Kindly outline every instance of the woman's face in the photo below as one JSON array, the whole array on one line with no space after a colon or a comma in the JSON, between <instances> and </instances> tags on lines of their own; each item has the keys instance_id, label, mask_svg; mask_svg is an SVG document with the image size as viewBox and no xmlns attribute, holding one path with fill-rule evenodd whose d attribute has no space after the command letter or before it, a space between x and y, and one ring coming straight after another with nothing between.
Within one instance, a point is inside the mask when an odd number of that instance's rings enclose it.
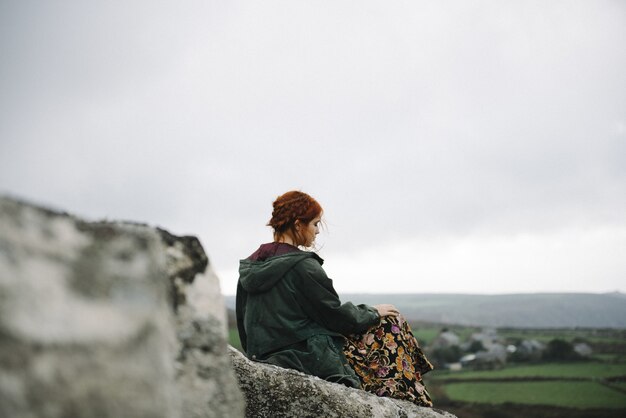
<instances>
[{"instance_id":1,"label":"woman's face","mask_svg":"<svg viewBox=\"0 0 626 418\"><path fill-rule=\"evenodd\" d=\"M300 244L306 247L311 247L316 239L316 236L319 232L319 224L321 220L321 215L312 220L307 224L305 224L301 233L304 243Z\"/></svg>"}]
</instances>

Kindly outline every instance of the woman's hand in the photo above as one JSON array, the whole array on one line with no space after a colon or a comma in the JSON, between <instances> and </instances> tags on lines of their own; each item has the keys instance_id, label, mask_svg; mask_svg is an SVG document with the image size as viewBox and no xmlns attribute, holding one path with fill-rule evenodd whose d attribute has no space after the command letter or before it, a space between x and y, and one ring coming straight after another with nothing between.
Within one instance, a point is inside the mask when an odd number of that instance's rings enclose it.
<instances>
[{"instance_id":1,"label":"woman's hand","mask_svg":"<svg viewBox=\"0 0 626 418\"><path fill-rule=\"evenodd\" d=\"M380 316L380 317L389 316L398 316L399 312L397 308L393 305L389 304L382 304L378 305L374 305L374 307L378 312Z\"/></svg>"}]
</instances>

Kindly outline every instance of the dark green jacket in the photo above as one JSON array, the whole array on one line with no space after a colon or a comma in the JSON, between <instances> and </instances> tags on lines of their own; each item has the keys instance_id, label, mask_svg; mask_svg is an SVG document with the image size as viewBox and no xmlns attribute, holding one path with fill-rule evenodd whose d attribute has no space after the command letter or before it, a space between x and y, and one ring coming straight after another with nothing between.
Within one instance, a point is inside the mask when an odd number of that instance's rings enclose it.
<instances>
[{"instance_id":1,"label":"dark green jacket","mask_svg":"<svg viewBox=\"0 0 626 418\"><path fill-rule=\"evenodd\" d=\"M342 336L366 331L370 327L377 324L380 318L376 310L372 307L365 305L356 306L350 302L342 304L332 284L322 267L323 260L313 252L296 251L282 255L271 257L263 261L242 260L240 264L236 303L237 323L242 346L249 358L291 368L329 380L360 388L360 383L353 370L348 366L342 349L344 340Z\"/></svg>"}]
</instances>

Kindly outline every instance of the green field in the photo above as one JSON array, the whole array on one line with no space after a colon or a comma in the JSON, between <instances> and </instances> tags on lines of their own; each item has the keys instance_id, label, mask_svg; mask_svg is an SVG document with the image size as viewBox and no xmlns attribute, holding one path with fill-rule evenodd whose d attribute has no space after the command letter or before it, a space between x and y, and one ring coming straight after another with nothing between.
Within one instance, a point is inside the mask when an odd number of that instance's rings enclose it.
<instances>
[{"instance_id":1,"label":"green field","mask_svg":"<svg viewBox=\"0 0 626 418\"><path fill-rule=\"evenodd\" d=\"M507 363L504 368L495 370L466 370L455 372L437 369L425 376L426 384L434 398L435 406L467 418L531 416L535 418L549 418L570 416L574 418L621 417L626 409L626 383L620 378L626 376L626 330L580 328L574 329L508 329L498 329L498 334L506 341L512 342L522 339L536 339L546 343L556 338L570 342L587 341L592 347L594 352L591 360L565 363L550 362L532 363ZM456 333L463 342L473 333L481 330L480 328L419 322L411 323L411 328L423 347L428 347L444 327ZM229 343L240 350L240 344L238 334L233 322L229 331Z\"/></svg>"},{"instance_id":2,"label":"green field","mask_svg":"<svg viewBox=\"0 0 626 418\"><path fill-rule=\"evenodd\" d=\"M538 416L553 417L554 412L542 409L528 410L523 408L563 408L563 416L569 416L574 410L582 411L575 417L583 417L587 411L595 417L620 415L620 410L626 410L626 381L608 381L604 379L626 376L626 365L623 348L626 343L624 330L566 329L538 330L534 329L499 329L498 334L504 339L510 341L526 339L535 339L546 343L556 338L571 342L588 341L595 350L591 361L560 363L556 362L528 363L509 363L502 369L478 371L466 370L455 372L436 370L426 376L427 384L434 396L435 403L444 409L465 408L458 410L459 414L480 418L488 411L495 416L509 416L507 411L519 410L520 416ZM421 331L428 341L432 341L437 329L427 325L415 326L418 336ZM462 337L476 331L476 328L447 327ZM556 379L547 381L541 379Z\"/></svg>"},{"instance_id":3,"label":"green field","mask_svg":"<svg viewBox=\"0 0 626 418\"><path fill-rule=\"evenodd\" d=\"M556 337L569 341L578 340L585 341L591 343L602 343L615 344L624 343L626 335L620 330L605 330L583 329L553 330L535 330L513 329L498 329L499 335L505 338L522 340L532 338L544 343L548 342Z\"/></svg>"},{"instance_id":4,"label":"green field","mask_svg":"<svg viewBox=\"0 0 626 418\"><path fill-rule=\"evenodd\" d=\"M611 386L620 389L626 393L626 382L614 382L616 383L611 383Z\"/></svg>"},{"instance_id":5,"label":"green field","mask_svg":"<svg viewBox=\"0 0 626 418\"><path fill-rule=\"evenodd\" d=\"M413 326L412 327L413 332L416 338L419 342L421 346L427 346L431 341L435 339L440 332L440 328L431 327L427 328L421 328Z\"/></svg>"},{"instance_id":6,"label":"green field","mask_svg":"<svg viewBox=\"0 0 626 418\"><path fill-rule=\"evenodd\" d=\"M609 363L583 362L578 362L574 363L546 363L530 365L513 365L500 370L480 371L456 372L439 372L435 378L448 380L459 379L487 379L517 377L527 378L528 377L555 377L567 379L568 378L602 378L618 376L626 376L626 363L613 364Z\"/></svg>"},{"instance_id":7,"label":"green field","mask_svg":"<svg viewBox=\"0 0 626 418\"><path fill-rule=\"evenodd\" d=\"M235 348L241 351L242 349L238 331L236 328L229 328L228 333L228 343Z\"/></svg>"},{"instance_id":8,"label":"green field","mask_svg":"<svg viewBox=\"0 0 626 418\"><path fill-rule=\"evenodd\" d=\"M547 405L585 409L590 408L604 408L613 409L626 408L626 394L621 393L594 382L582 382L562 381L560 382L509 382L505 383L495 382L452 383L445 386L445 392L451 400L475 403L486 403L493 404L512 403L536 405Z\"/></svg>"},{"instance_id":9,"label":"green field","mask_svg":"<svg viewBox=\"0 0 626 418\"><path fill-rule=\"evenodd\" d=\"M442 325L427 325L409 322L413 333L423 347L429 344L438 336L442 329ZM456 326L453 325L444 327L454 332L463 340L467 339L472 333L480 331L480 328Z\"/></svg>"}]
</instances>

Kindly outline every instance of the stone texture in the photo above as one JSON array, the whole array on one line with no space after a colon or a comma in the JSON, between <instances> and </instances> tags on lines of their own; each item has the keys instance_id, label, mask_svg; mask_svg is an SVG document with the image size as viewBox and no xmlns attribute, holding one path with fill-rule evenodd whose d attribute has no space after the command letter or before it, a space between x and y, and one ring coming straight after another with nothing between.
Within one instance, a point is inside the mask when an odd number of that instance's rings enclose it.
<instances>
[{"instance_id":1,"label":"stone texture","mask_svg":"<svg viewBox=\"0 0 626 418\"><path fill-rule=\"evenodd\" d=\"M165 231L128 223L89 223L69 215L52 211L0 196L0 417L200 417L243 416L243 401L231 369L226 349L224 310L217 281L199 242L193 237L175 237Z\"/></svg>"},{"instance_id":2,"label":"stone texture","mask_svg":"<svg viewBox=\"0 0 626 418\"><path fill-rule=\"evenodd\" d=\"M41 418L74 417L161 417L174 418L259 417L403 417L441 418L454 416L438 410L417 407L410 403L383 398L289 370L250 361L226 344L226 313L218 282L200 242L194 237L177 237L164 230L139 224L111 222L87 222L73 216L0 196L0 417Z\"/></svg>"},{"instance_id":3,"label":"stone texture","mask_svg":"<svg viewBox=\"0 0 626 418\"><path fill-rule=\"evenodd\" d=\"M361 390L352 389L342 385L325 381L316 377L303 374L296 371L251 361L234 348L229 347L232 362L241 388L246 399L246 417L270 417L274 418L285 417L296 417L303 418L310 417L375 418L408 417L423 418L455 418L452 414L438 409L419 407L409 402L380 397Z\"/></svg>"},{"instance_id":4,"label":"stone texture","mask_svg":"<svg viewBox=\"0 0 626 418\"><path fill-rule=\"evenodd\" d=\"M208 260L200 243L195 237L176 237L163 230L158 230L166 247L166 257L167 273L173 286L171 295L172 305L176 313L175 317L177 340L177 356L175 364L182 402L182 416L186 418L199 417L242 417L244 413L243 397L237 385L227 352L226 335L226 312L217 277L211 268L207 266Z\"/></svg>"}]
</instances>

